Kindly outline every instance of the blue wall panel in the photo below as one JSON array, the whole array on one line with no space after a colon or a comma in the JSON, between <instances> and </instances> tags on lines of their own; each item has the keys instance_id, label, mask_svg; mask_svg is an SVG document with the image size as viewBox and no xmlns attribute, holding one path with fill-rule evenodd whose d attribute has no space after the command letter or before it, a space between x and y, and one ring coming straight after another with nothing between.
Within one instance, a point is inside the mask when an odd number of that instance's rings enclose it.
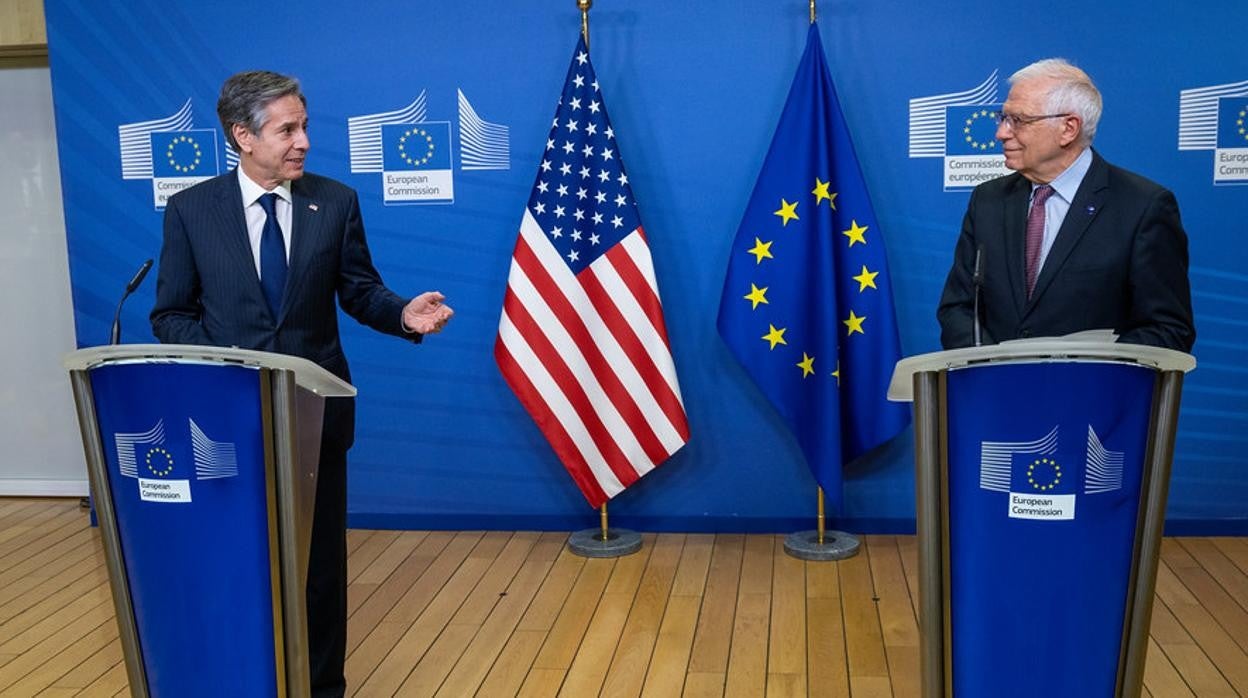
<instances>
[{"instance_id":1,"label":"blue wall panel","mask_svg":"<svg viewBox=\"0 0 1248 698\"><path fill-rule=\"evenodd\" d=\"M447 332L415 348L346 321L343 336L360 393L358 439L351 458L350 508L354 525L568 528L595 521L584 501L500 376L491 354L510 255L579 26L575 2L355 3L312 2L279 10L241 2L139 1L110 5L46 0L77 332L82 347L105 342L114 300L138 263L160 251L160 220L150 179L123 179L119 127L174 115L190 99L194 129L216 128L215 99L222 80L237 70L265 68L297 75L309 99L312 145L308 169L343 181L359 190L373 254L388 284L402 293L441 289L458 313ZM934 311L968 194L943 189L941 159L909 154L910 100L972 89L996 71L997 100L1004 100L1008 73L1037 58L1062 54L1090 71L1107 104L1096 146L1106 158L1174 189L1190 236L1199 366L1186 385L1169 510L1172 523L1210 531L1248 528L1248 478L1244 477L1248 381L1242 362L1248 317L1245 230L1248 187L1213 185L1213 151L1178 149L1180 91L1248 81L1241 43L1226 27L1248 24L1248 4L1201 9L1158 2L1055 3L1045 13L1063 20L1026 24L996 2L861 2L820 2L820 29L889 251L903 350L909 355L939 348ZM811 523L815 486L791 437L719 341L713 324L730 246L802 50L807 2L744 0L714 4L606 0L591 10L592 54L652 248L693 438L681 453L612 502L613 521L646 529L786 530ZM454 171L455 202L447 205L385 205L378 173L352 173L348 117L398 110L425 93L427 121L450 121L458 149L457 91L461 90L481 118L509 128L509 169ZM869 531L905 530L913 527L912 437L905 435L848 468L843 523ZM150 280L125 309L125 340L146 342L154 285Z\"/></svg>"}]
</instances>

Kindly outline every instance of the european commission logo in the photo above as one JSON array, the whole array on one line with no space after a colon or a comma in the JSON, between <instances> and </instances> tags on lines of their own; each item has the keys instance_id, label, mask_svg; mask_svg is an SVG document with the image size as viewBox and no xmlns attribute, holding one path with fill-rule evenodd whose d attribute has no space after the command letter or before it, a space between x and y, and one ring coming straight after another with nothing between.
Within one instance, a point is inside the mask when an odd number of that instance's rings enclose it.
<instances>
[{"instance_id":1,"label":"european commission logo","mask_svg":"<svg viewBox=\"0 0 1248 698\"><path fill-rule=\"evenodd\" d=\"M1106 449L1092 425L1088 425L1086 444L1082 461L1067 459L1059 450L1057 425L1043 437L1029 441L981 441L980 489L1008 494L1007 516L1011 518L1051 521L1074 520L1078 496L1095 495L1121 490L1123 485L1124 452Z\"/></svg>"},{"instance_id":2,"label":"european commission logo","mask_svg":"<svg viewBox=\"0 0 1248 698\"><path fill-rule=\"evenodd\" d=\"M1213 150L1213 184L1248 184L1248 81L1188 89L1180 92L1178 150Z\"/></svg>"},{"instance_id":3,"label":"european commission logo","mask_svg":"<svg viewBox=\"0 0 1248 698\"><path fill-rule=\"evenodd\" d=\"M1011 173L1005 166L1001 143L994 138L997 126L996 115L1001 108L998 98L998 72L994 70L984 81L974 88L958 92L911 99L909 103L909 158L943 158L943 188L947 191L966 190L983 182Z\"/></svg>"},{"instance_id":4,"label":"european commission logo","mask_svg":"<svg viewBox=\"0 0 1248 698\"><path fill-rule=\"evenodd\" d=\"M190 438L190 459L186 458L184 441L180 444L172 444L166 434L163 420L158 420L155 425L145 431L130 433L115 433L114 439L120 475L136 480L141 501L160 503L188 503L192 502L191 479L200 481L235 477L239 475L235 443L210 439L193 419L188 419L188 430Z\"/></svg>"},{"instance_id":5,"label":"european commission logo","mask_svg":"<svg viewBox=\"0 0 1248 698\"><path fill-rule=\"evenodd\" d=\"M423 91L412 103L394 111L356 116L348 119L351 172L356 173L380 173L384 204L454 203L454 168L456 156L452 146L452 122L427 120L427 94ZM507 126L486 121L479 116L460 89L458 95L459 166L461 170L507 170L510 166L509 130Z\"/></svg>"},{"instance_id":6,"label":"european commission logo","mask_svg":"<svg viewBox=\"0 0 1248 698\"><path fill-rule=\"evenodd\" d=\"M221 173L221 168L218 130L195 128L191 100L188 99L181 109L165 118L122 125L118 126L122 179L145 179L151 181L154 207L159 210L164 208L171 195ZM237 157L230 148L225 147L227 169L237 164Z\"/></svg>"}]
</instances>

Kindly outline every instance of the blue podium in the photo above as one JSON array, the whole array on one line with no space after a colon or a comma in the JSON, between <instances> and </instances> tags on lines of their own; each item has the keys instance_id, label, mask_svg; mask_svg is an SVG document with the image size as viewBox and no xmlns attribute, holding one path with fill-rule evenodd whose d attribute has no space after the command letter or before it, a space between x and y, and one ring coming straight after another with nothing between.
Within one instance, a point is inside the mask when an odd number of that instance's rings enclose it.
<instances>
[{"instance_id":1,"label":"blue podium","mask_svg":"<svg viewBox=\"0 0 1248 698\"><path fill-rule=\"evenodd\" d=\"M1027 340L909 357L896 364L888 398L915 402L916 500L920 584L921 683L923 697L991 698L1140 696L1183 375L1195 367L1193 356L1169 350L1089 339L1094 333L1061 338Z\"/></svg>"},{"instance_id":2,"label":"blue podium","mask_svg":"<svg viewBox=\"0 0 1248 698\"><path fill-rule=\"evenodd\" d=\"M70 373L132 696L303 696L309 693L305 592L324 398L354 396L354 388L306 359L254 351L183 345L121 345L74 351L63 362Z\"/></svg>"}]
</instances>

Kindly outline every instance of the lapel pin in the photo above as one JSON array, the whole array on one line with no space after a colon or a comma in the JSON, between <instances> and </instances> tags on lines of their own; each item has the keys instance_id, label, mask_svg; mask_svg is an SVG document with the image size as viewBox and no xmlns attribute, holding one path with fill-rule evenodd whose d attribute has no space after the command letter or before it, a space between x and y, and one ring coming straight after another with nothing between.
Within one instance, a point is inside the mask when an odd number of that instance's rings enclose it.
<instances>
[{"instance_id":1,"label":"lapel pin","mask_svg":"<svg viewBox=\"0 0 1248 698\"><path fill-rule=\"evenodd\" d=\"M308 206L309 209L315 212L319 210L319 208L318 204L313 203L309 203ZM1089 212L1091 212L1091 208L1089 208Z\"/></svg>"},{"instance_id":2,"label":"lapel pin","mask_svg":"<svg viewBox=\"0 0 1248 698\"><path fill-rule=\"evenodd\" d=\"M1088 216L1094 215L1096 211L1096 207L1092 205L1088 205L1086 208L1086 212Z\"/></svg>"}]
</instances>

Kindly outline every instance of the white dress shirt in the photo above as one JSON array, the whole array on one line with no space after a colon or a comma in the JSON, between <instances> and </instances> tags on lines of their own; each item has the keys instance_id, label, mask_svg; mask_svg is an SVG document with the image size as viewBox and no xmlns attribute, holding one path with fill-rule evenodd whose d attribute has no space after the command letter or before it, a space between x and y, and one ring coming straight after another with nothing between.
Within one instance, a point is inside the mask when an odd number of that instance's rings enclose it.
<instances>
[{"instance_id":1,"label":"white dress shirt","mask_svg":"<svg viewBox=\"0 0 1248 698\"><path fill-rule=\"evenodd\" d=\"M240 166L237 170L242 196L250 246L257 276L261 277L260 262L260 244L267 213L259 203L259 198L269 192L248 177ZM275 203L275 210L285 246L287 260L289 264L291 245L293 213L289 179L271 190L279 197Z\"/></svg>"},{"instance_id":2,"label":"white dress shirt","mask_svg":"<svg viewBox=\"0 0 1248 698\"><path fill-rule=\"evenodd\" d=\"M1073 163L1049 184L1055 191L1045 202L1045 225L1039 263L1036 268L1039 275L1076 194L1091 165L1092 159L1092 148L1085 148ZM1034 197L1035 189L1039 186L1033 183L1031 196Z\"/></svg>"}]
</instances>

